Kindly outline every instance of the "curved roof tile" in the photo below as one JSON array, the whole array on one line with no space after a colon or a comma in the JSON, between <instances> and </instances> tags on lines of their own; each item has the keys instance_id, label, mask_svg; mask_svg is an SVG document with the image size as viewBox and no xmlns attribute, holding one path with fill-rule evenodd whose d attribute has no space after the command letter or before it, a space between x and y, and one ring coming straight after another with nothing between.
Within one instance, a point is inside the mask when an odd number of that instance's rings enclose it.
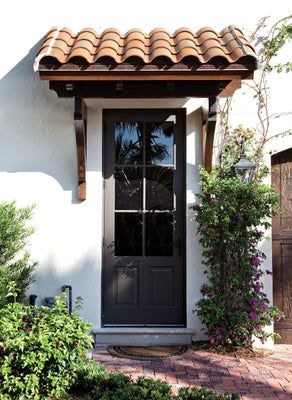
<instances>
[{"instance_id":1,"label":"curved roof tile","mask_svg":"<svg viewBox=\"0 0 292 400\"><path fill-rule=\"evenodd\" d=\"M123 35L117 28L109 28L98 34L93 28L85 28L75 34L67 26L60 29L56 27L51 28L45 37L37 55L36 64L36 70L40 63L55 59L58 64L64 64L68 62L74 57L78 57L88 64L93 64L103 57L110 57L118 64L126 62L131 57L138 57L144 64L153 63L158 57L167 57L171 63L179 63L186 57L193 57L201 63L207 63L217 58L224 58L229 63L234 63L252 57L256 60L254 49L245 37L240 29L235 26L230 26L217 33L212 27L204 27L196 32L184 27L178 29L172 34L162 27L155 28L148 35L140 29L131 29Z\"/></svg>"}]
</instances>

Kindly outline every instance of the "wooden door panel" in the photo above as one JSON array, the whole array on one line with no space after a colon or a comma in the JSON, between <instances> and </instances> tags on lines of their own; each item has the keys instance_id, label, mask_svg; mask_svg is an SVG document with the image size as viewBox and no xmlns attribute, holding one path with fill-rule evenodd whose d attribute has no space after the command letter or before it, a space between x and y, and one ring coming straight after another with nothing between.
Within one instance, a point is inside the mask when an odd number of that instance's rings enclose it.
<instances>
[{"instance_id":1,"label":"wooden door panel","mask_svg":"<svg viewBox=\"0 0 292 400\"><path fill-rule=\"evenodd\" d=\"M103 288L103 326L185 326L186 315L185 310L185 184L185 110L120 110L106 110L104 114L104 162L105 196Z\"/></svg>"},{"instance_id":2,"label":"wooden door panel","mask_svg":"<svg viewBox=\"0 0 292 400\"><path fill-rule=\"evenodd\" d=\"M277 216L273 217L272 232L273 230L273 275L274 305L283 311L286 317L282 322L275 323L275 330L281 335L281 339L276 340L280 343L292 344L292 148L283 152L279 153L272 157L272 183L280 195L281 211Z\"/></svg>"},{"instance_id":3,"label":"wooden door panel","mask_svg":"<svg viewBox=\"0 0 292 400\"><path fill-rule=\"evenodd\" d=\"M169 306L173 307L175 303L175 299L174 295L175 291L175 272L173 267L151 267L149 273L150 271L150 284L151 302L153 306Z\"/></svg>"}]
</instances>

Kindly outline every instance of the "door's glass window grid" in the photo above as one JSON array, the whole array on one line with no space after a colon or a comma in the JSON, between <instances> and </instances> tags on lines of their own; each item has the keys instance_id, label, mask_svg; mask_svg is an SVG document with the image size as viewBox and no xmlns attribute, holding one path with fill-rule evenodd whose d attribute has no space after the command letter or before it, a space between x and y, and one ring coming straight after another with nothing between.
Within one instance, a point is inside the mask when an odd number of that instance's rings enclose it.
<instances>
[{"instance_id":1,"label":"door's glass window grid","mask_svg":"<svg viewBox=\"0 0 292 400\"><path fill-rule=\"evenodd\" d=\"M175 162L174 125L173 121L157 122L116 121L115 127L115 256L173 256L173 239L175 202L173 185Z\"/></svg>"}]
</instances>

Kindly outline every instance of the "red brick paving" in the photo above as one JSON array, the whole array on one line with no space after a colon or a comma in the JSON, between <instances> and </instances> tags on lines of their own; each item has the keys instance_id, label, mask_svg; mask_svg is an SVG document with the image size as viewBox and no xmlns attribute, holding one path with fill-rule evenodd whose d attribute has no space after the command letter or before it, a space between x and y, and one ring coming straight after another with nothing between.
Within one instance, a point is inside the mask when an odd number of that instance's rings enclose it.
<instances>
[{"instance_id":1,"label":"red brick paving","mask_svg":"<svg viewBox=\"0 0 292 400\"><path fill-rule=\"evenodd\" d=\"M275 350L273 354L264 358L252 358L248 359L238 358L234 358L230 356L215 354L205 350L189 349L187 353L180 359L176 359L144 361L132 360L114 357L108 353L105 346L98 346L95 351L93 357L94 359L103 363L109 371L121 371L135 379L141 375L156 379L167 380L172 386L175 391L182 386L203 386L218 391L239 392L244 400L278 399L283 400L292 400L292 345L275 345Z\"/></svg>"}]
</instances>

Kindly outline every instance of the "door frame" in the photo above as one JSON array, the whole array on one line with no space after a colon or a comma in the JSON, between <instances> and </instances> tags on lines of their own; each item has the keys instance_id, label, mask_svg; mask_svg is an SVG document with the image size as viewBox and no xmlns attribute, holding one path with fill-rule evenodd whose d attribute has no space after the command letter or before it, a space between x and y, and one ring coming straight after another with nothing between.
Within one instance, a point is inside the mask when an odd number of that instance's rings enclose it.
<instances>
[{"instance_id":1,"label":"door frame","mask_svg":"<svg viewBox=\"0 0 292 400\"><path fill-rule=\"evenodd\" d=\"M186 327L187 323L187 283L186 278L187 272L186 268L187 268L186 258L187 254L186 243L186 211L186 135L187 131L186 123L187 119L186 108L176 108L168 107L159 108L155 107L137 108L130 108L106 108L102 109L102 168L103 192L102 194L103 198L102 202L103 206L102 231L102 257L101 280L101 327L138 327L142 328L144 327L171 328ZM129 113L133 112L135 113L139 112L143 113L160 112L166 112L180 114L182 115L182 153L181 158L183 163L182 168L183 183L182 184L182 203L181 207L182 213L180 217L182 221L182 242L181 246L182 252L182 266L183 270L182 275L183 285L182 290L183 324L169 324L165 325L149 324L145 325L133 324L116 324L116 325L104 323L104 303L105 299L104 288L105 262L105 225L106 221L105 192L105 184L106 180L105 173L107 145L106 118L107 114L124 112Z\"/></svg>"}]
</instances>

